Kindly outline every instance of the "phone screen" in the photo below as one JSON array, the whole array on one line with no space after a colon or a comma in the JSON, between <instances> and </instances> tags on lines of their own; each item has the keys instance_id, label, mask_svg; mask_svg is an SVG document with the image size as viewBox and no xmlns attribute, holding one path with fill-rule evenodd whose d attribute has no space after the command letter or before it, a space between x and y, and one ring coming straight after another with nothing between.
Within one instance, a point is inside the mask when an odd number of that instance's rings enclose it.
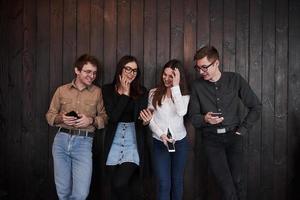
<instances>
[{"instance_id":1,"label":"phone screen","mask_svg":"<svg viewBox=\"0 0 300 200\"><path fill-rule=\"evenodd\" d=\"M168 147L168 151L171 152L175 152L175 147L173 143L169 142L167 142Z\"/></svg>"},{"instance_id":2,"label":"phone screen","mask_svg":"<svg viewBox=\"0 0 300 200\"><path fill-rule=\"evenodd\" d=\"M221 117L222 115L222 113L211 113L211 116L216 117Z\"/></svg>"}]
</instances>

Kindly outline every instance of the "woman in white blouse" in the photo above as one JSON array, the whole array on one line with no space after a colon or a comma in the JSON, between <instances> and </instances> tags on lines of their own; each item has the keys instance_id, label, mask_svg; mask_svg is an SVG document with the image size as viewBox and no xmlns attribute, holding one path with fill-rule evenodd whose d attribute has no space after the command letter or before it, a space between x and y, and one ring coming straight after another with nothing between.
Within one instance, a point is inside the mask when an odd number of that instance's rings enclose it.
<instances>
[{"instance_id":1,"label":"woman in white blouse","mask_svg":"<svg viewBox=\"0 0 300 200\"><path fill-rule=\"evenodd\" d=\"M149 123L149 126L153 133L153 155L154 171L157 178L158 190L157 196L159 200L178 200L182 199L184 170L186 163L187 154L189 145L186 137L187 133L184 124L184 116L187 112L190 95L188 95L186 83L182 64L177 60L171 60L165 64L158 87L151 90L149 94L148 103L148 108L140 112L140 116L145 123ZM175 148L176 149L171 149L173 143Z\"/></svg>"}]
</instances>

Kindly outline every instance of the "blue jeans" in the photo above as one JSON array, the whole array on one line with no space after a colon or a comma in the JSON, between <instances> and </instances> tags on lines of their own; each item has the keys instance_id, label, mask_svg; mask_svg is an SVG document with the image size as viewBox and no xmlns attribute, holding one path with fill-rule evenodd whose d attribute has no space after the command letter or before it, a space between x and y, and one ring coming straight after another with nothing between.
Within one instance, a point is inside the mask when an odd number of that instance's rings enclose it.
<instances>
[{"instance_id":1,"label":"blue jeans","mask_svg":"<svg viewBox=\"0 0 300 200\"><path fill-rule=\"evenodd\" d=\"M89 137L81 136L72 136L66 133L58 132L55 137L53 144L52 151L54 163L54 175L57 193L60 200L85 200L89 193L92 171L92 146L93 138Z\"/></svg>"},{"instance_id":2,"label":"blue jeans","mask_svg":"<svg viewBox=\"0 0 300 200\"><path fill-rule=\"evenodd\" d=\"M183 185L184 171L187 159L188 147L188 142L186 137L179 141L176 141L175 146L176 151L171 153L167 151L167 147L160 141L156 139L153 139L153 158L155 174L157 179L157 184L158 188L157 199L160 200L181 200L183 195Z\"/></svg>"}]
</instances>

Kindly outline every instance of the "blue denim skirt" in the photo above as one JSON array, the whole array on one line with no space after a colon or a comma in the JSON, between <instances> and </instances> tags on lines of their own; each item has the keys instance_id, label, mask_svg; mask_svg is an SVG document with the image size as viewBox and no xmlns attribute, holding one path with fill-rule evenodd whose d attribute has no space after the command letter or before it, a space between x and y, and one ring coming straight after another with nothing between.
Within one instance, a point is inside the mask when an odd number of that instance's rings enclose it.
<instances>
[{"instance_id":1,"label":"blue denim skirt","mask_svg":"<svg viewBox=\"0 0 300 200\"><path fill-rule=\"evenodd\" d=\"M110 151L107 158L106 165L117 165L121 164L125 162L130 162L139 165L139 154L138 156L136 137L135 123L133 122L125 123L127 122L119 122L116 131Z\"/></svg>"}]
</instances>

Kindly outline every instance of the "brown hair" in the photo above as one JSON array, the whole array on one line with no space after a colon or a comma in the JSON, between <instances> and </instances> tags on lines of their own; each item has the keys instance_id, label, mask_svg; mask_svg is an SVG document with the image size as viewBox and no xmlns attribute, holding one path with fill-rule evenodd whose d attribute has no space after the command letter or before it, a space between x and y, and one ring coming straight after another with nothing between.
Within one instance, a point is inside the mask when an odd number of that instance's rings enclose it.
<instances>
[{"instance_id":1,"label":"brown hair","mask_svg":"<svg viewBox=\"0 0 300 200\"><path fill-rule=\"evenodd\" d=\"M99 60L98 62L97 58L88 54L84 54L82 55L76 60L74 64L74 68L76 68L80 71L81 71L84 65L88 63L90 63L98 69L99 66L100 68Z\"/></svg>"},{"instance_id":2,"label":"brown hair","mask_svg":"<svg viewBox=\"0 0 300 200\"><path fill-rule=\"evenodd\" d=\"M135 99L139 98L144 92L142 89L140 78L141 74L139 67L139 65L137 60L134 56L128 55L124 55L119 61L117 65L117 66L113 82L114 85L118 88L120 85L119 75L121 75L123 69L127 63L134 62L137 64L137 73L135 79L131 82L130 87L130 96Z\"/></svg>"},{"instance_id":3,"label":"brown hair","mask_svg":"<svg viewBox=\"0 0 300 200\"><path fill-rule=\"evenodd\" d=\"M179 60L174 59L169 61L164 65L160 78L160 82L158 85L157 89L150 95L154 95L153 96L152 104L156 110L157 105L159 106L163 105L161 103L164 96L166 95L167 89L164 84L163 79L163 75L164 71L166 68L170 68L174 70L177 67L180 73L180 81L179 86L183 96L184 95L188 94L188 90L184 71L183 66Z\"/></svg>"},{"instance_id":4,"label":"brown hair","mask_svg":"<svg viewBox=\"0 0 300 200\"><path fill-rule=\"evenodd\" d=\"M194 60L196 61L201 59L207 56L207 59L210 60L219 60L219 54L216 48L213 46L212 46L207 45L203 47L198 50L197 51L194 56Z\"/></svg>"}]
</instances>

